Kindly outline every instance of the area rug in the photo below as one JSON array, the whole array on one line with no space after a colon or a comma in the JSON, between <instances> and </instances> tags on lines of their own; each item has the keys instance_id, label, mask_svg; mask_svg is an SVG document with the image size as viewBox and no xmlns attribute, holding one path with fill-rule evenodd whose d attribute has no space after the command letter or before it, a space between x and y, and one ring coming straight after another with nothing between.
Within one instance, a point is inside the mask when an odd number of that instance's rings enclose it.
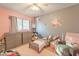
<instances>
[{"instance_id":1,"label":"area rug","mask_svg":"<svg viewBox=\"0 0 79 59\"><path fill-rule=\"evenodd\" d=\"M0 52L0 56L20 56L20 55L17 51L13 50L9 50L5 51L6 50L1 50Z\"/></svg>"}]
</instances>

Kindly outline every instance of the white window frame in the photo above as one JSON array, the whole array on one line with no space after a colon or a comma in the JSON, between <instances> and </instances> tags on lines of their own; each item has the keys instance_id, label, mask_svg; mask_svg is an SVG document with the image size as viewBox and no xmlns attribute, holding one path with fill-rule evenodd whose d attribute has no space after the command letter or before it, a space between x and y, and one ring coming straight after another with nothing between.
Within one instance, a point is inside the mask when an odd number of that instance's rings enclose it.
<instances>
[{"instance_id":1,"label":"white window frame","mask_svg":"<svg viewBox=\"0 0 79 59\"><path fill-rule=\"evenodd\" d=\"M17 30L18 32L23 31L30 31L30 20L20 19L22 18L17 18ZM21 20L21 24L18 24L18 21ZM24 25L24 21L27 21L25 22L29 24L27 25L26 24ZM26 28L23 26L27 26ZM20 25L20 26L19 27L19 25ZM19 29L18 30L18 28L19 28Z\"/></svg>"}]
</instances>

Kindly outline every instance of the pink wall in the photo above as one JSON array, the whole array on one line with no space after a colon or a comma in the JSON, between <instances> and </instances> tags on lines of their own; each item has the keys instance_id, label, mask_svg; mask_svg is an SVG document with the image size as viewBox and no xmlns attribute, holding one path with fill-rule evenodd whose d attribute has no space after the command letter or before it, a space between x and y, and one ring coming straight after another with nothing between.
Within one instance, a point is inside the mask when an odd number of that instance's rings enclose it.
<instances>
[{"instance_id":1,"label":"pink wall","mask_svg":"<svg viewBox=\"0 0 79 59\"><path fill-rule=\"evenodd\" d=\"M4 7L1 7L0 5L0 37L3 33L8 32L9 32L9 28L10 24L9 20L9 16L14 16L19 17L25 19L33 20L35 18L27 16L26 16L22 14L17 12Z\"/></svg>"}]
</instances>

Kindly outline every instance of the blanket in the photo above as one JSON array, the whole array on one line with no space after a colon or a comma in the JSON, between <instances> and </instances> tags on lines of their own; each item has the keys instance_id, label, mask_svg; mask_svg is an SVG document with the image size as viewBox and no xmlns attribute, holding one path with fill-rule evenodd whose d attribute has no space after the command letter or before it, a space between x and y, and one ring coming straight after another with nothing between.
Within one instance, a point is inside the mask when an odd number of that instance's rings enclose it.
<instances>
[{"instance_id":1,"label":"blanket","mask_svg":"<svg viewBox=\"0 0 79 59\"><path fill-rule=\"evenodd\" d=\"M59 44L56 46L56 51L58 55L63 56L61 55L66 56L70 56L71 54L70 55L70 50L72 50L72 48L67 45Z\"/></svg>"},{"instance_id":2,"label":"blanket","mask_svg":"<svg viewBox=\"0 0 79 59\"><path fill-rule=\"evenodd\" d=\"M37 44L39 48L39 52L46 44L46 41L41 39L37 40L36 39L33 43Z\"/></svg>"}]
</instances>

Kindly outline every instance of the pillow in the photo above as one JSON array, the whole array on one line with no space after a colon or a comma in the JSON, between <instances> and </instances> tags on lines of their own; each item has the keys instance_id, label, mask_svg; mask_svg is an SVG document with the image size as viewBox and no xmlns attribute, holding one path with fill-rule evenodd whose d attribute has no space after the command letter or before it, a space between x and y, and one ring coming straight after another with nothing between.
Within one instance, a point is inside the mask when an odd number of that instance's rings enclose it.
<instances>
[{"instance_id":1,"label":"pillow","mask_svg":"<svg viewBox=\"0 0 79 59\"><path fill-rule=\"evenodd\" d=\"M73 48L76 47L78 48L79 46L79 44L75 43L71 43L67 42L69 43L66 42L66 46L67 45Z\"/></svg>"},{"instance_id":2,"label":"pillow","mask_svg":"<svg viewBox=\"0 0 79 59\"><path fill-rule=\"evenodd\" d=\"M73 48L73 45L70 43L65 42L67 43L65 44Z\"/></svg>"},{"instance_id":3,"label":"pillow","mask_svg":"<svg viewBox=\"0 0 79 59\"><path fill-rule=\"evenodd\" d=\"M55 40L59 38L60 37L58 33L57 35L53 36L53 40Z\"/></svg>"},{"instance_id":4,"label":"pillow","mask_svg":"<svg viewBox=\"0 0 79 59\"><path fill-rule=\"evenodd\" d=\"M50 34L48 37L48 40L52 40L52 36Z\"/></svg>"}]
</instances>

